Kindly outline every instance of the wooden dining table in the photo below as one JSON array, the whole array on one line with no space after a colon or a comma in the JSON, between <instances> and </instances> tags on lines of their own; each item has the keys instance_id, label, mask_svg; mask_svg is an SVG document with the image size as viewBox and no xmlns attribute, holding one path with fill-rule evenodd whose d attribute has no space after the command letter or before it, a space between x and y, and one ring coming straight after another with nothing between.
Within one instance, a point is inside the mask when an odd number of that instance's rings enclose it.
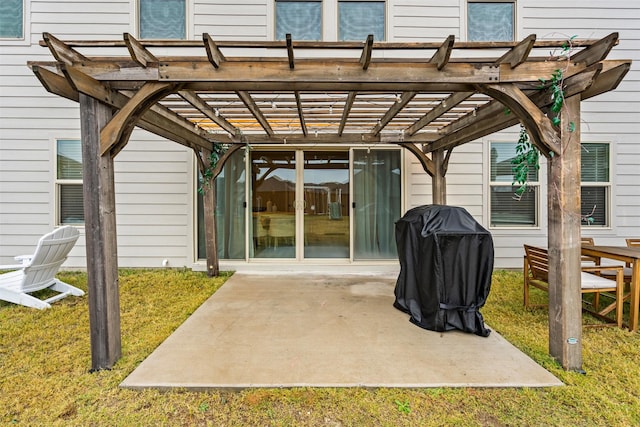
<instances>
[{"instance_id":1,"label":"wooden dining table","mask_svg":"<svg viewBox=\"0 0 640 427\"><path fill-rule=\"evenodd\" d=\"M615 260L630 264L632 271L630 289L630 306L629 329L634 332L638 330L638 318L640 299L640 248L636 247L618 246L582 245L582 255L601 259L603 258Z\"/></svg>"}]
</instances>

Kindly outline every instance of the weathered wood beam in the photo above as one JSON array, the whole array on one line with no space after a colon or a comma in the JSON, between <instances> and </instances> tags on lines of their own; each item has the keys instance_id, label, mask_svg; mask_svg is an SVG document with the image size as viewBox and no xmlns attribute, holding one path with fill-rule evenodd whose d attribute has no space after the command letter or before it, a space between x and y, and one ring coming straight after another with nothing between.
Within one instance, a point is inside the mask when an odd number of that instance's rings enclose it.
<instances>
[{"instance_id":1,"label":"weathered wood beam","mask_svg":"<svg viewBox=\"0 0 640 427\"><path fill-rule=\"evenodd\" d=\"M353 104L357 95L356 91L349 92L343 109L343 113L341 119L338 131L338 136L342 136Z\"/></svg>"},{"instance_id":2,"label":"weathered wood beam","mask_svg":"<svg viewBox=\"0 0 640 427\"><path fill-rule=\"evenodd\" d=\"M619 36L618 32L614 32L588 47L571 56L571 61L575 63L583 63L587 66L589 66L605 59L612 48L618 43Z\"/></svg>"},{"instance_id":3,"label":"weathered wood beam","mask_svg":"<svg viewBox=\"0 0 640 427\"><path fill-rule=\"evenodd\" d=\"M413 143L398 142L397 144L409 151L417 158L424 170L429 176L433 177L435 173L435 166L432 160L417 146Z\"/></svg>"},{"instance_id":4,"label":"weathered wood beam","mask_svg":"<svg viewBox=\"0 0 640 427\"><path fill-rule=\"evenodd\" d=\"M79 102L79 92L72 87L64 76L55 73L43 67L33 64L35 65L31 65L31 69L46 90L49 92L74 101Z\"/></svg>"},{"instance_id":5,"label":"weathered wood beam","mask_svg":"<svg viewBox=\"0 0 640 427\"><path fill-rule=\"evenodd\" d=\"M152 63L157 63L158 59L149 51L136 39L132 35L128 33L124 33L124 40L128 50L132 59L142 67L146 68Z\"/></svg>"},{"instance_id":6,"label":"weathered wood beam","mask_svg":"<svg viewBox=\"0 0 640 427\"><path fill-rule=\"evenodd\" d=\"M626 74L627 74L631 67L631 61L603 71L596 77L595 81L591 86L581 93L581 99L584 100L609 91L616 89Z\"/></svg>"},{"instance_id":7,"label":"weathered wood beam","mask_svg":"<svg viewBox=\"0 0 640 427\"><path fill-rule=\"evenodd\" d=\"M217 235L215 215L216 205L216 191L215 178L212 178L210 182L203 184L203 197L205 240L205 246L207 265L207 275L210 277L217 277L219 274L219 262L217 246ZM198 163L205 166L199 170L204 176L205 169L211 167L210 158L211 151L206 149L196 150L196 155L200 158Z\"/></svg>"},{"instance_id":8,"label":"weathered wood beam","mask_svg":"<svg viewBox=\"0 0 640 427\"><path fill-rule=\"evenodd\" d=\"M236 135L240 133L239 129L233 125L220 115L201 98L195 92L182 90L177 92L181 97L223 129L231 135Z\"/></svg>"},{"instance_id":9,"label":"weathered wood beam","mask_svg":"<svg viewBox=\"0 0 640 427\"><path fill-rule=\"evenodd\" d=\"M307 128L304 115L299 91L294 91L296 102L297 109L300 122L300 126L304 136L307 136L308 134Z\"/></svg>"},{"instance_id":10,"label":"weathered wood beam","mask_svg":"<svg viewBox=\"0 0 640 427\"><path fill-rule=\"evenodd\" d=\"M173 136L170 139L180 143L187 141L191 144L205 148L211 147L211 142L208 138L210 137L208 133L169 110L158 105L155 105L141 115L141 121L148 123L156 129L163 130L162 136L168 137ZM109 105L118 109L123 108L131 97L108 88L103 84L77 70L73 67L65 66L61 66L62 70L67 80L73 89L81 93L84 93Z\"/></svg>"},{"instance_id":11,"label":"weathered wood beam","mask_svg":"<svg viewBox=\"0 0 640 427\"><path fill-rule=\"evenodd\" d=\"M511 110L521 121L527 130L533 142L537 147L541 153L547 155L552 152L557 155L561 154L560 141L558 134L551 121L531 99L522 91L516 86L512 84L498 84L496 85L483 85L479 86L482 92L487 94L500 102Z\"/></svg>"},{"instance_id":12,"label":"weathered wood beam","mask_svg":"<svg viewBox=\"0 0 640 427\"><path fill-rule=\"evenodd\" d=\"M512 69L520 65L526 61L535 43L536 38L536 34L531 34L517 45L510 50L501 57L496 61L496 65L504 63L509 63Z\"/></svg>"},{"instance_id":13,"label":"weathered wood beam","mask_svg":"<svg viewBox=\"0 0 640 427\"><path fill-rule=\"evenodd\" d=\"M43 35L43 40L55 59L60 62L68 64L85 61L87 60L87 58L72 48L49 33L45 32Z\"/></svg>"},{"instance_id":14,"label":"weathered wood beam","mask_svg":"<svg viewBox=\"0 0 640 427\"><path fill-rule=\"evenodd\" d=\"M476 110L475 115L469 114L461 118L440 130L442 136L428 145L428 151L442 148L449 149L507 128L519 122L518 118L505 113L506 108L501 102L494 100ZM565 79L565 96L572 96L585 90L591 86L602 68L602 64L596 64L579 74ZM552 103L549 94L545 91L533 89L527 94L539 108L544 109Z\"/></svg>"},{"instance_id":15,"label":"weathered wood beam","mask_svg":"<svg viewBox=\"0 0 640 427\"><path fill-rule=\"evenodd\" d=\"M250 94L246 91L237 91L236 94L242 101L265 131L269 136L274 136L274 132L267 120L260 109L257 105L253 100Z\"/></svg>"},{"instance_id":16,"label":"weathered wood beam","mask_svg":"<svg viewBox=\"0 0 640 427\"><path fill-rule=\"evenodd\" d=\"M213 40L211 36L207 33L203 33L203 41L207 55L208 61L213 65L215 69L218 69L220 66L226 59L215 42Z\"/></svg>"},{"instance_id":17,"label":"weathered wood beam","mask_svg":"<svg viewBox=\"0 0 640 427\"><path fill-rule=\"evenodd\" d=\"M117 151L113 153L114 157L127 143L130 135L142 114L158 101L175 90L176 84L156 83L146 83L143 87L139 89L102 129L100 135L100 156L114 149Z\"/></svg>"},{"instance_id":18,"label":"weathered wood beam","mask_svg":"<svg viewBox=\"0 0 640 427\"><path fill-rule=\"evenodd\" d=\"M81 92L80 97L81 132L82 146L83 190L88 286L89 319L90 325L92 371L110 369L121 356L121 341L117 246L115 189L114 184L114 160L110 153L100 156L100 131L111 117L111 107Z\"/></svg>"},{"instance_id":19,"label":"weathered wood beam","mask_svg":"<svg viewBox=\"0 0 640 427\"><path fill-rule=\"evenodd\" d=\"M455 35L449 35L442 45L438 49L431 58L428 62L435 64L438 70L442 70L449 61L450 57L455 41Z\"/></svg>"},{"instance_id":20,"label":"weathered wood beam","mask_svg":"<svg viewBox=\"0 0 640 427\"><path fill-rule=\"evenodd\" d=\"M403 92L399 100L390 108L387 111L374 128L371 132L372 135L376 135L380 133L384 128L405 106L414 98L417 92L409 91L407 92Z\"/></svg>"},{"instance_id":21,"label":"weathered wood beam","mask_svg":"<svg viewBox=\"0 0 640 427\"><path fill-rule=\"evenodd\" d=\"M359 62L363 70L367 70L371 62L372 53L373 45L373 35L369 34L364 44L363 51L360 58Z\"/></svg>"},{"instance_id":22,"label":"weathered wood beam","mask_svg":"<svg viewBox=\"0 0 640 427\"><path fill-rule=\"evenodd\" d=\"M561 123L560 127L562 155L552 157L549 161L548 174L548 241L549 263L549 353L567 370L582 371L582 317L580 265L581 260L580 205L581 160L580 111L580 96L565 98L565 106L561 111ZM570 122L576 125L572 132L568 130Z\"/></svg>"},{"instance_id":23,"label":"weathered wood beam","mask_svg":"<svg viewBox=\"0 0 640 427\"><path fill-rule=\"evenodd\" d=\"M295 64L293 48L291 34L286 34L286 43L287 51L289 66L290 70L295 68Z\"/></svg>"},{"instance_id":24,"label":"weathered wood beam","mask_svg":"<svg viewBox=\"0 0 640 427\"><path fill-rule=\"evenodd\" d=\"M300 41L294 41L294 48L315 49L360 49L363 43L354 41ZM373 43L373 49L404 50L418 50L437 49L443 44L439 42L392 42L382 41ZM245 40L220 40L217 46L228 48L282 48L282 42L274 40L269 41ZM517 45L518 41L482 42L463 42L459 41L454 44L456 49L511 48ZM120 40L65 40L66 45L73 47L125 47L124 42ZM195 40L150 40L140 41L146 47L201 47L200 43ZM566 45L566 40L537 40L534 47L539 48L560 48ZM586 47L596 43L599 39L576 39L571 41L572 47ZM45 46L44 41L40 41L40 46Z\"/></svg>"},{"instance_id":25,"label":"weathered wood beam","mask_svg":"<svg viewBox=\"0 0 640 427\"><path fill-rule=\"evenodd\" d=\"M405 129L405 135L409 136L413 135L421 129L459 104L473 95L476 92L457 92L452 94L444 100L437 106L432 109L412 125Z\"/></svg>"},{"instance_id":26,"label":"weathered wood beam","mask_svg":"<svg viewBox=\"0 0 640 427\"><path fill-rule=\"evenodd\" d=\"M446 184L446 171L444 167L444 150L440 149L432 152L432 158L434 165L434 173L432 177L432 200L433 204L446 205L447 201Z\"/></svg>"}]
</instances>

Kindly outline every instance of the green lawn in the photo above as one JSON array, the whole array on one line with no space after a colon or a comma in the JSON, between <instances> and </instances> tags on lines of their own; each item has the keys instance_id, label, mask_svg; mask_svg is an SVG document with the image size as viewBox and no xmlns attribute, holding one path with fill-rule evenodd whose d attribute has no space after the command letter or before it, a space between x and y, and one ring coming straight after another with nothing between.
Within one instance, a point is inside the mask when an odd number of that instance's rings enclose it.
<instances>
[{"instance_id":1,"label":"green lawn","mask_svg":"<svg viewBox=\"0 0 640 427\"><path fill-rule=\"evenodd\" d=\"M372 425L405 426L444 425L590 425L624 426L640 425L640 334L614 328L586 328L583 335L584 375L562 370L547 354L547 322L545 309L524 310L522 306L522 273L496 271L489 300L482 312L491 327L562 380L567 386L541 389L484 389L480 388L390 389L333 388L251 389L240 392L142 392L119 389L118 384L156 347L224 282L225 278L208 279L204 274L177 270L124 270L120 272L123 357L112 370L91 374L87 297L69 297L56 303L51 310L40 311L0 302L0 423L23 425L120 425L125 426L186 425L290 425L365 426ZM64 280L86 290L86 274L66 271L59 276Z\"/></svg>"}]
</instances>

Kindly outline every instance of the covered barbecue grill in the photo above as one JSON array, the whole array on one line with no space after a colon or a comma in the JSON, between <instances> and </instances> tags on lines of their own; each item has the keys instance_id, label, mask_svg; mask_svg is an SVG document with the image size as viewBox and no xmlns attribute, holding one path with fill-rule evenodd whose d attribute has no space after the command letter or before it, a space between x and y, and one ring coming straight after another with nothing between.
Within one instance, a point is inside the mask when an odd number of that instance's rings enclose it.
<instances>
[{"instance_id":1,"label":"covered barbecue grill","mask_svg":"<svg viewBox=\"0 0 640 427\"><path fill-rule=\"evenodd\" d=\"M456 329L487 337L491 332L485 325L479 309L484 306L490 290L494 253L492 237L463 207L436 205L426 205L410 209L396 224L396 241L401 268L395 289L395 307L409 314L411 322L423 328L435 331L446 331Z\"/></svg>"}]
</instances>

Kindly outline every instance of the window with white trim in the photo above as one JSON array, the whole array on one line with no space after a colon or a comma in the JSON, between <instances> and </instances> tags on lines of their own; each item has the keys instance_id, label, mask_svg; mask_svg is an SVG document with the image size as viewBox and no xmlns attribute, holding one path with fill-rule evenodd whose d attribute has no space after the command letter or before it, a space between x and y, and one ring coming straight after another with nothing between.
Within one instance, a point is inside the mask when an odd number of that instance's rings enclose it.
<instances>
[{"instance_id":1,"label":"window with white trim","mask_svg":"<svg viewBox=\"0 0 640 427\"><path fill-rule=\"evenodd\" d=\"M2 0L0 3L0 39L20 39L24 38L24 0Z\"/></svg>"},{"instance_id":2,"label":"window with white trim","mask_svg":"<svg viewBox=\"0 0 640 427\"><path fill-rule=\"evenodd\" d=\"M322 39L322 1L318 0L312 1L275 0L275 14L276 40L284 40L287 34L291 34L293 40L309 40L316 41Z\"/></svg>"},{"instance_id":3,"label":"window with white trim","mask_svg":"<svg viewBox=\"0 0 640 427\"><path fill-rule=\"evenodd\" d=\"M515 38L515 0L468 0L467 7L467 36L469 41L513 41Z\"/></svg>"},{"instance_id":4,"label":"window with white trim","mask_svg":"<svg viewBox=\"0 0 640 427\"><path fill-rule=\"evenodd\" d=\"M143 39L186 39L186 0L139 0L138 6L139 28L139 37Z\"/></svg>"},{"instance_id":5,"label":"window with white trim","mask_svg":"<svg viewBox=\"0 0 640 427\"><path fill-rule=\"evenodd\" d=\"M82 166L82 152L80 140L73 140L61 139L56 141L56 177L55 181L57 214L56 221L57 225L63 225L67 224L80 225L84 223L83 195Z\"/></svg>"},{"instance_id":6,"label":"window with white trim","mask_svg":"<svg viewBox=\"0 0 640 427\"><path fill-rule=\"evenodd\" d=\"M529 170L526 189L519 197L516 192L520 186L514 185L514 174L512 161L516 155L516 142L492 142L490 158L490 221L491 227L538 227L539 197L540 188L539 179L539 171L533 169Z\"/></svg>"},{"instance_id":7,"label":"window with white trim","mask_svg":"<svg viewBox=\"0 0 640 427\"><path fill-rule=\"evenodd\" d=\"M373 34L375 41L381 41L385 40L385 1L364 1L342 0L338 2L338 39L342 41L362 41L366 39L369 34Z\"/></svg>"},{"instance_id":8,"label":"window with white trim","mask_svg":"<svg viewBox=\"0 0 640 427\"><path fill-rule=\"evenodd\" d=\"M610 213L609 209L610 203L611 184L610 177L610 144L606 143L581 143L581 204L582 226L598 226L605 227L610 226Z\"/></svg>"}]
</instances>

